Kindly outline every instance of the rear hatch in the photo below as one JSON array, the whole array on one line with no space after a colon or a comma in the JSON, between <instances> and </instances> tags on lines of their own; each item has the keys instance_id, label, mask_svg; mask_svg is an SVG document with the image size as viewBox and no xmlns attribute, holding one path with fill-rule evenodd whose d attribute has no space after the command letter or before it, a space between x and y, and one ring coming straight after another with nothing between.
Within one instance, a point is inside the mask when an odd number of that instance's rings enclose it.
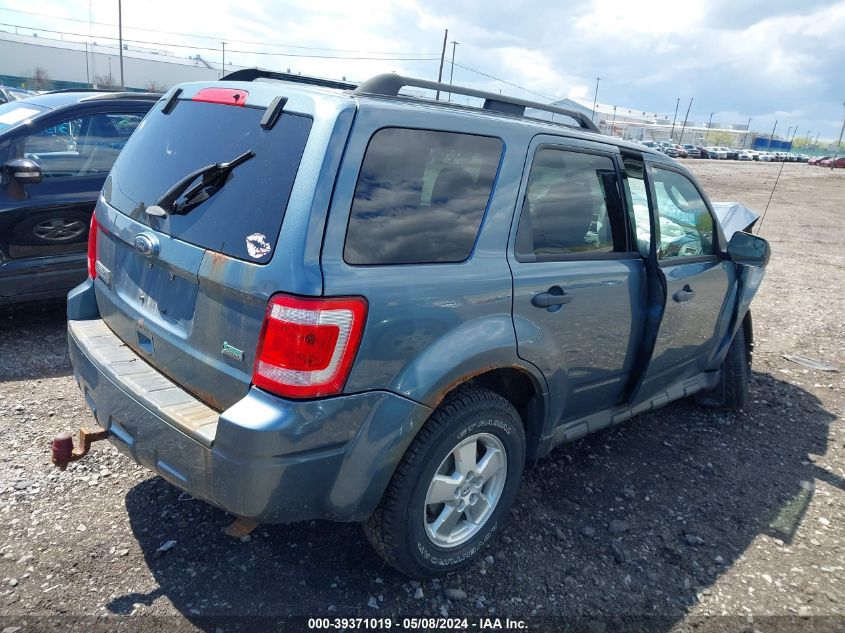
<instances>
[{"instance_id":1,"label":"rear hatch","mask_svg":"<svg viewBox=\"0 0 845 633\"><path fill-rule=\"evenodd\" d=\"M269 292L262 270L271 260L312 123L311 117L285 112L269 126L263 118L268 108L250 106L246 90L215 89L211 102L187 99L159 103L139 126L119 156L106 183L96 213L101 229L97 234L97 299L102 317L110 328L126 343L160 371L210 406L222 411L245 395L249 388L255 351ZM243 162L191 199L191 188L203 181L200 177L186 183L186 176L215 163L225 163L239 157ZM161 202L162 196L181 181L185 189L172 206ZM237 104L225 98L238 92ZM167 212L155 216L156 207ZM198 204L181 207L189 200Z\"/></svg>"}]
</instances>

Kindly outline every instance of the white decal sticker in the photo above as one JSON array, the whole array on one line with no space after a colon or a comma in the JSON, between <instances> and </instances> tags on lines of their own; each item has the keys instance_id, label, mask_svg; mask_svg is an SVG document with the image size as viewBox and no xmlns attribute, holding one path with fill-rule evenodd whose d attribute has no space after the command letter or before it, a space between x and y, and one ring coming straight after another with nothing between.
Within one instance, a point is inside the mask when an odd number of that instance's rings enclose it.
<instances>
[{"instance_id":1,"label":"white decal sticker","mask_svg":"<svg viewBox=\"0 0 845 633\"><path fill-rule=\"evenodd\" d=\"M12 125L39 113L39 110L25 107L20 107L0 115L0 124Z\"/></svg>"},{"instance_id":2,"label":"white decal sticker","mask_svg":"<svg viewBox=\"0 0 845 633\"><path fill-rule=\"evenodd\" d=\"M271 247L267 241L265 235L260 233L255 233L246 237L246 244L249 255L254 258L258 259L266 255L271 251Z\"/></svg>"}]
</instances>

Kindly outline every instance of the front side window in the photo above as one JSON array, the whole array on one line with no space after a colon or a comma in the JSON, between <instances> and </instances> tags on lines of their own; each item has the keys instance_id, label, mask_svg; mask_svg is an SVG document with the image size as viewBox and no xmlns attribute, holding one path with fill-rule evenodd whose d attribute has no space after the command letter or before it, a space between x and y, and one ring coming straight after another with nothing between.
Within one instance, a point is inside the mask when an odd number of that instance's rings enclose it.
<instances>
[{"instance_id":1,"label":"front side window","mask_svg":"<svg viewBox=\"0 0 845 633\"><path fill-rule=\"evenodd\" d=\"M118 114L101 113L73 118L35 132L24 138L23 145L24 156L33 160L41 166L43 177L49 178L102 175L107 174L132 132L142 119L142 115L134 113Z\"/></svg>"},{"instance_id":2,"label":"front side window","mask_svg":"<svg viewBox=\"0 0 845 633\"><path fill-rule=\"evenodd\" d=\"M659 241L658 258L664 260L679 257L696 257L716 254L716 242L713 218L697 189L687 177L675 171L655 167L652 172L659 220Z\"/></svg>"},{"instance_id":3,"label":"front side window","mask_svg":"<svg viewBox=\"0 0 845 633\"><path fill-rule=\"evenodd\" d=\"M364 157L353 200L344 249L344 261L354 265L370 265L459 262L466 260L472 251L492 190L504 144L500 139L459 133L385 127L372 137Z\"/></svg>"},{"instance_id":4,"label":"front side window","mask_svg":"<svg viewBox=\"0 0 845 633\"><path fill-rule=\"evenodd\" d=\"M621 217L621 202L615 165L610 157L548 148L537 151L532 165L516 242L516 256L521 261L548 261L561 257L581 254L590 255L626 250L624 227L617 222Z\"/></svg>"}]
</instances>

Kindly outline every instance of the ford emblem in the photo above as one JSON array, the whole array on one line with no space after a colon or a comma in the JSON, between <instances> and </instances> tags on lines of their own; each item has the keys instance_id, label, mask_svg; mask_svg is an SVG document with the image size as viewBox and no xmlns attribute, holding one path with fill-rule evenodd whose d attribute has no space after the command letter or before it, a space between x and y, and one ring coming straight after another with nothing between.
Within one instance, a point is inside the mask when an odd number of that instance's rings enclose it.
<instances>
[{"instance_id":1,"label":"ford emblem","mask_svg":"<svg viewBox=\"0 0 845 633\"><path fill-rule=\"evenodd\" d=\"M136 250L145 257L150 257L158 255L159 249L159 242L156 236L148 233L140 233L134 238L133 245Z\"/></svg>"}]
</instances>

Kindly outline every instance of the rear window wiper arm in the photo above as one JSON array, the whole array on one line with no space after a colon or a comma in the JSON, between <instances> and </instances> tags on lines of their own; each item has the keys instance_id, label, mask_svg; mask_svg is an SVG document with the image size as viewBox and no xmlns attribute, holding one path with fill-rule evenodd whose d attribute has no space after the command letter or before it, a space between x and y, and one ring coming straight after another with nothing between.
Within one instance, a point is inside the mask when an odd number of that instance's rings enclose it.
<instances>
[{"instance_id":1,"label":"rear window wiper arm","mask_svg":"<svg viewBox=\"0 0 845 633\"><path fill-rule=\"evenodd\" d=\"M167 215L180 215L184 214L210 197L224 185L232 171L237 167L255 156L254 150L248 150L232 160L224 163L213 163L198 169L182 178L165 192L155 204L146 208L146 214L161 217ZM179 205L175 202L184 196L184 200ZM201 178L192 188L192 183Z\"/></svg>"}]
</instances>

